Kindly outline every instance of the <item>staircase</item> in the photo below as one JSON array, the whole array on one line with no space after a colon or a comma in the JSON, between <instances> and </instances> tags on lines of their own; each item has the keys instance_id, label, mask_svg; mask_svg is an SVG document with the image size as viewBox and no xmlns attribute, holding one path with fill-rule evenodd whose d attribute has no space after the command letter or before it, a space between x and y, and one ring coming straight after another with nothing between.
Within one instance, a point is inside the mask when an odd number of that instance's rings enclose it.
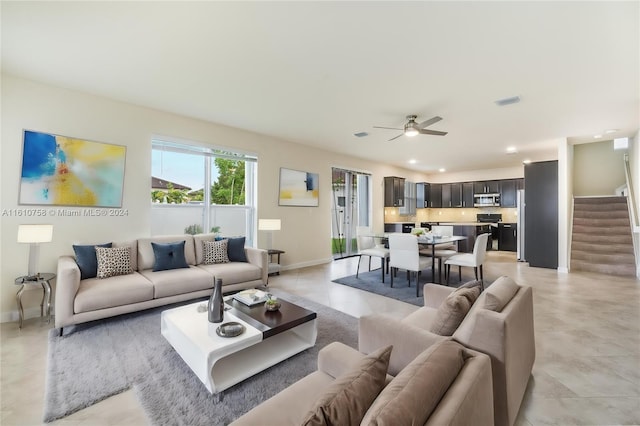
<instances>
[{"instance_id":1,"label":"staircase","mask_svg":"<svg viewBox=\"0 0 640 426\"><path fill-rule=\"evenodd\" d=\"M636 276L636 264L633 245L632 234L626 196L612 196L610 197L594 197L574 198L574 209L571 254L571 270L595 272L612 275L627 276Z\"/></svg>"}]
</instances>

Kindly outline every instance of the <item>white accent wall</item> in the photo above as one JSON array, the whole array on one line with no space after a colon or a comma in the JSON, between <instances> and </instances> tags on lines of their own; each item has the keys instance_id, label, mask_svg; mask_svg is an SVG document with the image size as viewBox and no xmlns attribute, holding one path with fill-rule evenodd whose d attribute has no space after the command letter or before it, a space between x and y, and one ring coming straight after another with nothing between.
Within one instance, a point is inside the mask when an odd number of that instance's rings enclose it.
<instances>
[{"instance_id":1,"label":"white accent wall","mask_svg":"<svg viewBox=\"0 0 640 426\"><path fill-rule=\"evenodd\" d=\"M150 174L151 164L151 138L160 135L175 139L232 148L258 155L257 218L281 218L283 230L273 233L273 246L287 251L282 257L284 269L318 264L331 261L331 167L335 165L356 170L366 170L372 174L373 228L383 231L383 176L402 176L413 181L425 181L427 176L416 172L345 156L250 132L56 87L2 74L0 165L0 208L3 212L24 211L32 207L18 205L18 190L21 162L23 129L27 129L127 146L123 207L127 212L127 216L86 217L48 216L44 217L2 216L0 230L0 321L17 320L15 278L27 272L28 246L16 242L18 224L26 223L50 223L54 225L53 242L41 245L39 268L41 272L56 272L57 256L73 253L72 244L120 241L149 236L151 232ZM280 166L320 174L320 194L319 207L278 207L278 179ZM39 315L40 292L34 291L24 297L29 316ZM258 246L266 247L266 234L257 232ZM359 138L344 143L364 143Z\"/></svg>"}]
</instances>

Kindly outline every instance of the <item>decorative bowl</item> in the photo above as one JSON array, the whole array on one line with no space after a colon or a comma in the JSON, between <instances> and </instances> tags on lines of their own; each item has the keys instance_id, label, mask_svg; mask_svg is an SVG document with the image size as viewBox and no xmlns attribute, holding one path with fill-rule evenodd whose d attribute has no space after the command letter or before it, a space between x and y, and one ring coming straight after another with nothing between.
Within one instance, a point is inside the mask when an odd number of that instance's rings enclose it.
<instances>
[{"instance_id":1,"label":"decorative bowl","mask_svg":"<svg viewBox=\"0 0 640 426\"><path fill-rule=\"evenodd\" d=\"M265 302L265 309L268 311L277 311L280 309L281 305L280 301L276 300L267 300L269 301Z\"/></svg>"}]
</instances>

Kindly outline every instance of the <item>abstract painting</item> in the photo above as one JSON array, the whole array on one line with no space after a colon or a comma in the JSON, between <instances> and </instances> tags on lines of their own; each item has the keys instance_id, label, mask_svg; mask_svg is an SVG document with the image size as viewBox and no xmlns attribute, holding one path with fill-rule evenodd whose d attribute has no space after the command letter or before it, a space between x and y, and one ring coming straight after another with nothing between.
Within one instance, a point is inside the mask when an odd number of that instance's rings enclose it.
<instances>
[{"instance_id":1,"label":"abstract painting","mask_svg":"<svg viewBox=\"0 0 640 426\"><path fill-rule=\"evenodd\" d=\"M284 206L318 206L319 200L319 175L315 173L311 173L289 169L281 168L280 172L279 205Z\"/></svg>"},{"instance_id":2,"label":"abstract painting","mask_svg":"<svg viewBox=\"0 0 640 426\"><path fill-rule=\"evenodd\" d=\"M19 197L19 203L25 205L49 205L105 207L121 207L124 181L126 147L117 145L96 142L51 134L25 130L23 140L23 153Z\"/></svg>"}]
</instances>

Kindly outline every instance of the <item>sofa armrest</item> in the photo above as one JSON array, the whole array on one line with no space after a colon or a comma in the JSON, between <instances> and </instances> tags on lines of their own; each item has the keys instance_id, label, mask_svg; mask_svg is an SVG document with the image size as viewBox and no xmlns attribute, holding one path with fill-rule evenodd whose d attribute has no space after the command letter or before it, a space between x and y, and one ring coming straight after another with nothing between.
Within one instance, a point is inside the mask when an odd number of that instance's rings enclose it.
<instances>
[{"instance_id":1,"label":"sofa armrest","mask_svg":"<svg viewBox=\"0 0 640 426\"><path fill-rule=\"evenodd\" d=\"M318 356L318 370L334 378L338 377L357 365L360 360L365 357L365 355L350 347L340 342L333 342L320 350Z\"/></svg>"},{"instance_id":2,"label":"sofa armrest","mask_svg":"<svg viewBox=\"0 0 640 426\"><path fill-rule=\"evenodd\" d=\"M261 276L262 284L267 286L268 278L268 259L267 250L250 247L245 247L245 251L248 262L259 267L262 271Z\"/></svg>"},{"instance_id":3,"label":"sofa armrest","mask_svg":"<svg viewBox=\"0 0 640 426\"><path fill-rule=\"evenodd\" d=\"M80 285L80 269L72 256L60 256L58 262L55 295L55 327L58 328L73 324L74 306L74 300Z\"/></svg>"},{"instance_id":4,"label":"sofa armrest","mask_svg":"<svg viewBox=\"0 0 640 426\"><path fill-rule=\"evenodd\" d=\"M400 321L393 317L384 315L370 315L359 318L359 351L367 355L383 346L393 345L388 373L395 376L419 354L437 342L450 339L450 337L437 335L421 328Z\"/></svg>"},{"instance_id":5,"label":"sofa armrest","mask_svg":"<svg viewBox=\"0 0 640 426\"><path fill-rule=\"evenodd\" d=\"M423 289L424 299L424 305L428 307L438 308L446 298L449 294L450 295L456 288L430 283L425 284Z\"/></svg>"}]
</instances>

